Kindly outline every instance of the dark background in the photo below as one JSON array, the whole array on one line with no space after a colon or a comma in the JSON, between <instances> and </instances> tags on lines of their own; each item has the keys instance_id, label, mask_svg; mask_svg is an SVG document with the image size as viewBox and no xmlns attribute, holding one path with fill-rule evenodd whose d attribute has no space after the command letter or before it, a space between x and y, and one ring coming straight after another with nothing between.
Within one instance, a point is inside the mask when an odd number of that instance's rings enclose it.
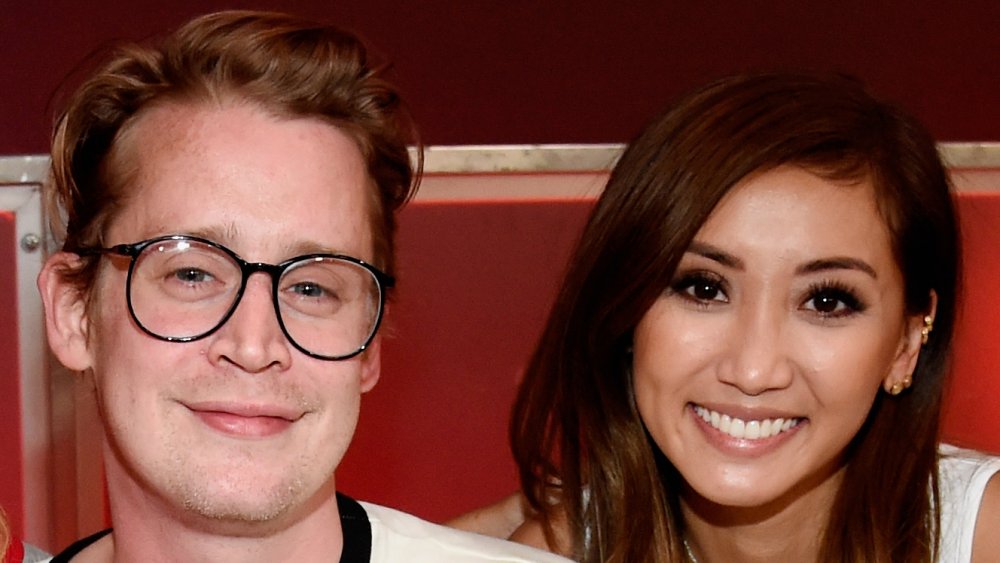
<instances>
[{"instance_id":1,"label":"dark background","mask_svg":"<svg viewBox=\"0 0 1000 563\"><path fill-rule=\"evenodd\" d=\"M742 70L773 68L812 68L846 71L861 77L879 93L899 101L923 119L940 141L1000 141L1000 2L981 0L958 2L815 2L787 0L743 2L480 1L293 0L257 2L175 0L171 2L94 0L52 1L7 0L0 9L0 154L45 153L53 113L51 101L60 84L76 84L66 78L92 50L112 40L143 38L176 26L196 14L231 7L272 8L327 20L361 33L396 66L396 79L414 110L427 144L591 143L628 141L645 120L681 93L712 78Z\"/></svg>"}]
</instances>

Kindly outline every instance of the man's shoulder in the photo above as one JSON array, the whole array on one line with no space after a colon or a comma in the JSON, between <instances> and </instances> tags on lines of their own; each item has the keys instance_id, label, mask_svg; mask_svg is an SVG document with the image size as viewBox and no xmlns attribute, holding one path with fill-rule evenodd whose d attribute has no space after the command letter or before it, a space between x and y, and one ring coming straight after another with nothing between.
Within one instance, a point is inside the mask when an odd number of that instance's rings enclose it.
<instances>
[{"instance_id":1,"label":"man's shoulder","mask_svg":"<svg viewBox=\"0 0 1000 563\"><path fill-rule=\"evenodd\" d=\"M516 563L566 563L566 559L553 554L511 542L458 530L429 522L397 510L362 501L363 507L371 523L373 540L372 563L404 560L414 563L476 562L481 561Z\"/></svg>"}]
</instances>

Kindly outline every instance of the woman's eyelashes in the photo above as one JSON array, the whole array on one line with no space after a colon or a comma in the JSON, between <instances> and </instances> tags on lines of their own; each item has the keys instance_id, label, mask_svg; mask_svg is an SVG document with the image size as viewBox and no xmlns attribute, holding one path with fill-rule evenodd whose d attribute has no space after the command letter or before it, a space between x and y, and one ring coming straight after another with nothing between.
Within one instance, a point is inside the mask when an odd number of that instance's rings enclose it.
<instances>
[{"instance_id":1,"label":"woman's eyelashes","mask_svg":"<svg viewBox=\"0 0 1000 563\"><path fill-rule=\"evenodd\" d=\"M799 303L799 308L825 319L834 319L845 318L865 311L868 305L860 296L858 291L844 282L833 280L825 280L809 285ZM704 308L730 303L730 288L726 279L718 274L707 270L686 271L677 276L670 286L668 294L677 296L685 301Z\"/></svg>"},{"instance_id":2,"label":"woman's eyelashes","mask_svg":"<svg viewBox=\"0 0 1000 563\"><path fill-rule=\"evenodd\" d=\"M802 302L801 307L816 314L825 319L835 319L848 317L865 311L868 306L859 295L857 291L848 285L838 281L827 280L810 285Z\"/></svg>"},{"instance_id":3,"label":"woman's eyelashes","mask_svg":"<svg viewBox=\"0 0 1000 563\"><path fill-rule=\"evenodd\" d=\"M669 292L695 304L706 307L716 303L729 303L726 281L719 275L709 271L692 271L683 273L672 282Z\"/></svg>"}]
</instances>

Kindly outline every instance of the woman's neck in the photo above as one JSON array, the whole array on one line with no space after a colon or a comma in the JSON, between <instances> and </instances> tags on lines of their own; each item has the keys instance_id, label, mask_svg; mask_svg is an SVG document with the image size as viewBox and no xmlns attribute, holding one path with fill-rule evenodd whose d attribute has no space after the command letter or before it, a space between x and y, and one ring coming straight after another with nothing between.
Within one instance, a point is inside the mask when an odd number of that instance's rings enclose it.
<instances>
[{"instance_id":1,"label":"woman's neck","mask_svg":"<svg viewBox=\"0 0 1000 563\"><path fill-rule=\"evenodd\" d=\"M679 500L684 521L685 542L698 563L724 562L745 563L784 561L809 562L818 559L822 538L830 518L831 510L843 479L844 468L817 483L805 483L793 488L784 495L762 506L746 507L725 506L716 504L689 488L685 488Z\"/></svg>"}]
</instances>

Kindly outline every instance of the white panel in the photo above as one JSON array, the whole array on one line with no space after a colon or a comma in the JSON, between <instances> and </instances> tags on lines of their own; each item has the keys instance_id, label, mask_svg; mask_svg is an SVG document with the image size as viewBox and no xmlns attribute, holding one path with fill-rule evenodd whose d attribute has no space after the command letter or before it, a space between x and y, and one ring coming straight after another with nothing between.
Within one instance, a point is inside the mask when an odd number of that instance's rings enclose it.
<instances>
[{"instance_id":1,"label":"white panel","mask_svg":"<svg viewBox=\"0 0 1000 563\"><path fill-rule=\"evenodd\" d=\"M25 183L18 185L7 185L0 187L0 209L13 212L16 219L16 239L19 245L17 253L17 279L21 402L22 410L23 485L25 538L30 542L48 546L51 540L51 498L49 485L51 481L51 437L48 369L46 365L47 349L44 338L43 313L35 282L43 260L41 244L43 231L39 183Z\"/></svg>"}]
</instances>

